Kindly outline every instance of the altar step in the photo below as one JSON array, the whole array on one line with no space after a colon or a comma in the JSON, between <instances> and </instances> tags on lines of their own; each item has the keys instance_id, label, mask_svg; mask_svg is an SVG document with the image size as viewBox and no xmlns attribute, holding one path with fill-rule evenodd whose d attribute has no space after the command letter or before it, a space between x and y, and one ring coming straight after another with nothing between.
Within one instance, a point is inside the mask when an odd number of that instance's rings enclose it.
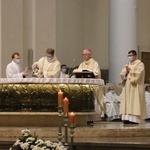
<instances>
[{"instance_id":1,"label":"altar step","mask_svg":"<svg viewBox=\"0 0 150 150\"><path fill-rule=\"evenodd\" d=\"M150 123L146 122L138 125L125 125L121 123L123 122L99 122L93 124L95 125L91 126L77 127L74 131L74 150L106 150L112 148L114 149L112 150L130 150L134 149L141 150L146 150L150 149L150 133L149 131L150 127ZM5 150L5 147L7 147L13 144L16 139L20 136L21 136L21 133L20 133L22 129L28 128L33 132L37 134L39 138L42 138L46 140L49 140L58 142L58 127L32 127L26 126L24 127L0 127L0 150ZM64 141L64 127L62 131L63 135L62 141ZM70 129L68 129L69 139L69 143L70 141Z\"/></svg>"},{"instance_id":2,"label":"altar step","mask_svg":"<svg viewBox=\"0 0 150 150\"><path fill-rule=\"evenodd\" d=\"M105 138L91 139L93 138L86 139L88 138L81 139L77 139L74 141L73 150L150 150L150 140L147 139L147 137L130 138L126 137L127 138L122 138L116 139L118 138L114 138L110 137L112 138ZM8 141L6 142L0 142L0 150L9 150L9 149L13 144L13 142ZM69 144L70 146L70 141Z\"/></svg>"},{"instance_id":3,"label":"altar step","mask_svg":"<svg viewBox=\"0 0 150 150\"><path fill-rule=\"evenodd\" d=\"M0 112L0 126L13 126L22 127L26 126L35 127L53 127L58 126L58 112ZM95 112L75 112L76 116L76 126L85 126L87 125L87 121L89 117L90 116L97 115L97 113ZM63 114L62 112L62 122L64 121ZM99 118L100 120L100 115Z\"/></svg>"},{"instance_id":4,"label":"altar step","mask_svg":"<svg viewBox=\"0 0 150 150\"><path fill-rule=\"evenodd\" d=\"M77 138L103 138L114 137L118 138L127 137L150 137L150 131L149 133L150 127L150 123L145 123L137 125L125 125L121 122L109 122L111 123L105 122L98 122L100 123L96 123L92 126L90 126L76 127L74 130L74 137ZM32 127L28 126L20 127L11 127L6 126L4 127L0 126L0 140L1 142L1 138L6 139L13 140L20 136L21 135L20 131L27 128L30 129L33 134L35 132L39 137L49 139L54 138L52 139L57 139L58 131L58 127ZM62 133L64 137L64 127L62 127ZM70 134L69 130L68 128L68 133L70 137ZM37 124L38 126L38 122L36 122Z\"/></svg>"}]
</instances>

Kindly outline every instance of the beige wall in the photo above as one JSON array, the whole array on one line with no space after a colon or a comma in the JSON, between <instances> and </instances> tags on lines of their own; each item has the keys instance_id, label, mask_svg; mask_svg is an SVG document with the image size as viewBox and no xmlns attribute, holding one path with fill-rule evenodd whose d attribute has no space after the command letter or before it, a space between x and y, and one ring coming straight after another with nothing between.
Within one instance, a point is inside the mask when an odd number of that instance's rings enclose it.
<instances>
[{"instance_id":1,"label":"beige wall","mask_svg":"<svg viewBox=\"0 0 150 150\"><path fill-rule=\"evenodd\" d=\"M19 51L22 57L23 51L23 0L14 0L16 1L8 0L2 0L1 3L1 34L0 32L1 38L1 76L4 77L5 77L5 70L7 63L11 61L11 56L14 51ZM22 60L21 65L23 64L23 61ZM24 59L23 57L22 59Z\"/></svg>"},{"instance_id":2,"label":"beige wall","mask_svg":"<svg viewBox=\"0 0 150 150\"><path fill-rule=\"evenodd\" d=\"M93 57L97 60L100 65L100 67L104 69L108 69L108 0L93 0L95 1L87 0L73 0L71 1L65 0L61 1L57 1L57 51L57 55L61 63L65 63L69 66L72 64L72 60L75 59L74 66L78 65L83 61L82 58L82 50L87 47L91 48L93 52Z\"/></svg>"},{"instance_id":3,"label":"beige wall","mask_svg":"<svg viewBox=\"0 0 150 150\"><path fill-rule=\"evenodd\" d=\"M81 61L82 59L82 54L81 50L83 49L84 45L84 18L83 14L84 6L83 0L64 0L62 1L57 1L57 44L57 49L56 47L57 52L57 56L61 63L66 64L70 67L74 59L76 60L73 65L74 66L78 65Z\"/></svg>"},{"instance_id":4,"label":"beige wall","mask_svg":"<svg viewBox=\"0 0 150 150\"><path fill-rule=\"evenodd\" d=\"M33 56L32 61L36 61L45 54L45 50L49 47L55 48L57 56L61 63L64 63L70 66L74 58L76 60L73 65L74 66L79 65L82 60L82 50L86 47L90 47L93 51L93 57L97 60L100 65L101 69L108 69L108 51L109 43L108 39L109 13L109 0L43 0L0 0L1 11L0 12L0 52L1 56L0 65L0 73L1 77L5 77L5 70L6 66L11 60L11 55L14 51L18 51L21 55L22 58L21 65L23 69L28 65L28 50L33 50ZM138 31L137 29L138 37L138 44L142 49L146 49L150 52L150 8L150 0L138 0Z\"/></svg>"},{"instance_id":5,"label":"beige wall","mask_svg":"<svg viewBox=\"0 0 150 150\"><path fill-rule=\"evenodd\" d=\"M33 52L33 57L31 61L33 62L38 60L40 58L45 55L45 52L47 48L51 47L55 49L56 49L56 1L54 0L25 0L24 3L24 14L23 18L24 30L24 46L25 56L29 57L28 56L29 52L29 50L32 50ZM26 63L26 66L31 65L31 64L24 62L25 63ZM27 58L28 61L29 58Z\"/></svg>"},{"instance_id":6,"label":"beige wall","mask_svg":"<svg viewBox=\"0 0 150 150\"><path fill-rule=\"evenodd\" d=\"M45 52L47 48L51 47L55 49L56 49L56 0L35 0L35 49L34 51L35 59L39 59L41 56L45 55Z\"/></svg>"},{"instance_id":7,"label":"beige wall","mask_svg":"<svg viewBox=\"0 0 150 150\"><path fill-rule=\"evenodd\" d=\"M93 51L93 57L97 60L99 64L102 69L108 69L108 12L108 0L93 0L95 1L88 0L84 0L84 19L85 17L84 26L84 47L90 47Z\"/></svg>"}]
</instances>

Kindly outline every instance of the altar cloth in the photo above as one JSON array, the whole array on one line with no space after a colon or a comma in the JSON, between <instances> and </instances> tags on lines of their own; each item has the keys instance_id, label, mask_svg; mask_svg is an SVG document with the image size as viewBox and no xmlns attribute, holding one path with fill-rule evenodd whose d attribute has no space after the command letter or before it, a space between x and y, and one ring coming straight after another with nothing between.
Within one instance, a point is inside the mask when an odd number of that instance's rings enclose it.
<instances>
[{"instance_id":1,"label":"altar cloth","mask_svg":"<svg viewBox=\"0 0 150 150\"><path fill-rule=\"evenodd\" d=\"M10 84L17 83L15 84L20 83L36 83L36 84L40 83L44 83L59 84L86 84L95 85L99 85L103 86L104 85L104 81L103 79L99 79L85 78L0 78L0 84Z\"/></svg>"}]
</instances>

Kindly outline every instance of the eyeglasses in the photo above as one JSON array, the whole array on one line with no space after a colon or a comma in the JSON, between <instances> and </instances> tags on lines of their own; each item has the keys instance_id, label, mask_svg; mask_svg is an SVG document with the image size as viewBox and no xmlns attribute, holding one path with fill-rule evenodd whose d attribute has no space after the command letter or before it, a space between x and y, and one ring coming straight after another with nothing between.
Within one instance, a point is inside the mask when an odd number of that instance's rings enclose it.
<instances>
[{"instance_id":1,"label":"eyeglasses","mask_svg":"<svg viewBox=\"0 0 150 150\"><path fill-rule=\"evenodd\" d=\"M90 54L82 54L82 56L86 56Z\"/></svg>"}]
</instances>

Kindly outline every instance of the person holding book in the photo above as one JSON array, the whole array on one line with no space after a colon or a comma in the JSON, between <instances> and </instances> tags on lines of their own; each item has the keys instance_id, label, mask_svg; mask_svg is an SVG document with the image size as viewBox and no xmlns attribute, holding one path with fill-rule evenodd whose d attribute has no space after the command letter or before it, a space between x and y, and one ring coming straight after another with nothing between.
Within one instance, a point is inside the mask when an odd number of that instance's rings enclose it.
<instances>
[{"instance_id":1,"label":"person holding book","mask_svg":"<svg viewBox=\"0 0 150 150\"><path fill-rule=\"evenodd\" d=\"M85 48L83 51L82 55L84 60L79 66L77 70L82 72L86 70L89 71L93 72L94 75L96 79L101 78L101 74L100 69L98 62L93 59L92 56L92 52L90 48ZM94 87L95 103L94 101L95 112L99 113L96 115L89 115L87 121L87 123L93 123L95 121L100 121L101 119L101 114L104 109L103 99L102 90L100 86L96 86Z\"/></svg>"},{"instance_id":2,"label":"person holding book","mask_svg":"<svg viewBox=\"0 0 150 150\"><path fill-rule=\"evenodd\" d=\"M87 49L84 49L82 54L83 56L84 61L79 65L78 70L82 70L80 71L85 70L87 70L93 72L95 76L95 78L101 78L101 74L100 69L98 62L93 59L92 56L92 52L90 48L85 48Z\"/></svg>"}]
</instances>

